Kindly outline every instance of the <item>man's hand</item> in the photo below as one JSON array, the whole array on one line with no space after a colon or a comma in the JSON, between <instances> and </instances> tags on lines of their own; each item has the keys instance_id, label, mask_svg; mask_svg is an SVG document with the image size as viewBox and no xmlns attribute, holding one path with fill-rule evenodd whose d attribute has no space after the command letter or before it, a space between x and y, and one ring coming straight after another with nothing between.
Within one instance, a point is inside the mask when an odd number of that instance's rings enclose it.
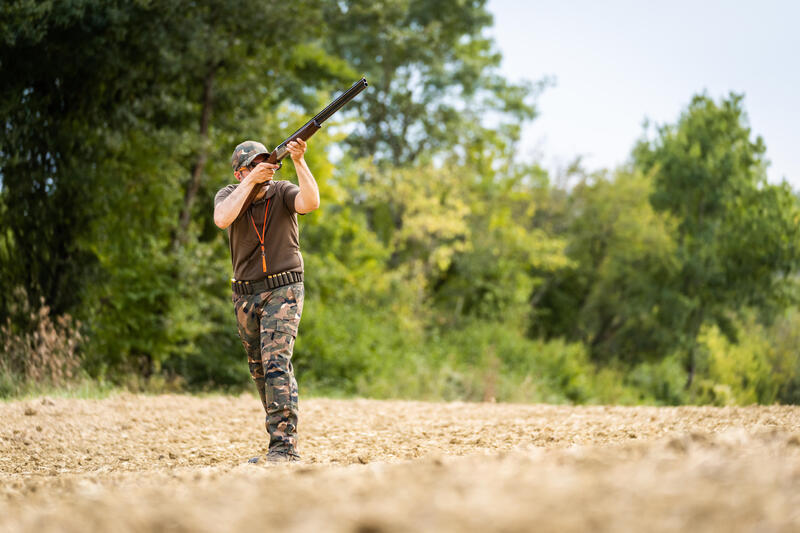
<instances>
[{"instance_id":1,"label":"man's hand","mask_svg":"<svg viewBox=\"0 0 800 533\"><path fill-rule=\"evenodd\" d=\"M272 164L264 162L261 162L246 176L244 180L249 180L251 183L258 184L264 183L273 179L275 171L280 168L280 165Z\"/></svg>"},{"instance_id":2,"label":"man's hand","mask_svg":"<svg viewBox=\"0 0 800 533\"><path fill-rule=\"evenodd\" d=\"M298 138L290 142L286 145L287 150L290 152L292 160L296 162L302 159L307 147L307 143L303 140Z\"/></svg>"}]
</instances>

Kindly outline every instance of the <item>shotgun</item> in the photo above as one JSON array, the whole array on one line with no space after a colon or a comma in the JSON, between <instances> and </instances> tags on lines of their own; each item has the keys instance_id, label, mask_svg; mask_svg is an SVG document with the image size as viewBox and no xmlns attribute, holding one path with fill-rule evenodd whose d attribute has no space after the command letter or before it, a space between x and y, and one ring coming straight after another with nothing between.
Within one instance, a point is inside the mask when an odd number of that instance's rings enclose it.
<instances>
[{"instance_id":1,"label":"shotgun","mask_svg":"<svg viewBox=\"0 0 800 533\"><path fill-rule=\"evenodd\" d=\"M318 131L324 122L366 88L368 85L366 78L364 77L355 83L346 91L300 128L292 134L271 152L266 160L267 163L282 165L281 160L285 158L289 153L286 145L290 142L298 138L306 141Z\"/></svg>"}]
</instances>

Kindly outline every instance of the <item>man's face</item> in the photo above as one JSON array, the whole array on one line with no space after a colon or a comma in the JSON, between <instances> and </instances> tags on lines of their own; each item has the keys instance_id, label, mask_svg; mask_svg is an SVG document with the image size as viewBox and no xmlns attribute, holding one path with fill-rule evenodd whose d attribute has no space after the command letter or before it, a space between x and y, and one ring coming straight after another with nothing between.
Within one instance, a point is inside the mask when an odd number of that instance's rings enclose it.
<instances>
[{"instance_id":1,"label":"man's face","mask_svg":"<svg viewBox=\"0 0 800 533\"><path fill-rule=\"evenodd\" d=\"M258 164L265 161L269 155L265 154L260 154L252 161L248 167L241 167L238 171L234 173L235 177L240 181L247 177L253 168Z\"/></svg>"}]
</instances>

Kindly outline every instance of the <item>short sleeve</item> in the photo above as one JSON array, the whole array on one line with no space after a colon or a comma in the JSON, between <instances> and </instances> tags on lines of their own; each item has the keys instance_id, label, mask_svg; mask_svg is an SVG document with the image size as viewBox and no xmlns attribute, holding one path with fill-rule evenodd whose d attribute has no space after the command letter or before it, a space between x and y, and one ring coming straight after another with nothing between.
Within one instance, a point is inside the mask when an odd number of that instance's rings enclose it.
<instances>
[{"instance_id":1,"label":"short sleeve","mask_svg":"<svg viewBox=\"0 0 800 533\"><path fill-rule=\"evenodd\" d=\"M285 182L286 184L283 188L282 192L284 205L290 213L296 213L295 204L295 200L300 191L299 187L290 182Z\"/></svg>"},{"instance_id":2,"label":"short sleeve","mask_svg":"<svg viewBox=\"0 0 800 533\"><path fill-rule=\"evenodd\" d=\"M236 187L236 185L229 185L218 191L215 197L214 202L215 207L231 194Z\"/></svg>"}]
</instances>

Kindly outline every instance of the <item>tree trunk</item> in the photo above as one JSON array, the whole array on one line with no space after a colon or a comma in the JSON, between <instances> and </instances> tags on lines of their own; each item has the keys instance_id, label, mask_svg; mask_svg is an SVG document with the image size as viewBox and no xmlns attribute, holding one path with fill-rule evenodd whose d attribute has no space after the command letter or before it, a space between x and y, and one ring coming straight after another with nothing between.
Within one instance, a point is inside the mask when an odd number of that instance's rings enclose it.
<instances>
[{"instance_id":1,"label":"tree trunk","mask_svg":"<svg viewBox=\"0 0 800 533\"><path fill-rule=\"evenodd\" d=\"M685 389L688 390L691 388L693 381L695 370L696 363L695 358L696 345L694 342L689 349L687 368L687 380L685 385Z\"/></svg>"},{"instance_id":2,"label":"tree trunk","mask_svg":"<svg viewBox=\"0 0 800 533\"><path fill-rule=\"evenodd\" d=\"M200 148L196 160L193 165L190 179L186 189L184 200L179 219L178 228L173 243L173 248L176 249L185 244L188 239L188 233L192 206L197 194L208 157L208 151L209 137L208 133L213 101L213 84L217 65L210 65L203 84L203 98L199 133L200 137Z\"/></svg>"},{"instance_id":3,"label":"tree trunk","mask_svg":"<svg viewBox=\"0 0 800 533\"><path fill-rule=\"evenodd\" d=\"M685 386L685 390L689 390L692 384L697 364L696 355L698 344L697 338L700 332L701 327L703 323L703 319L705 315L703 308L695 310L691 318L689 327L691 343L688 349L688 354L686 370L687 370L687 381Z\"/></svg>"}]
</instances>

